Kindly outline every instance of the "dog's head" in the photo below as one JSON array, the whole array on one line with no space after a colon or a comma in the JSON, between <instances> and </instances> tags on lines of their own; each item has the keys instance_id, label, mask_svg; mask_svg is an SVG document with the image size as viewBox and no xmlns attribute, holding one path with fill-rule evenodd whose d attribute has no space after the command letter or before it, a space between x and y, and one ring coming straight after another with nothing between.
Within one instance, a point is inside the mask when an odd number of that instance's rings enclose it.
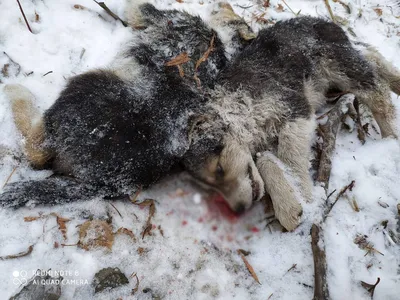
<instances>
[{"instance_id":1,"label":"dog's head","mask_svg":"<svg viewBox=\"0 0 400 300\"><path fill-rule=\"evenodd\" d=\"M192 141L190 148L184 158L184 166L204 187L213 189L222 194L230 207L235 212L240 213L247 209L251 206L253 201L260 200L264 193L264 184L255 164L248 146L240 143L231 136L221 130L218 132L203 132L197 140Z\"/></svg>"}]
</instances>

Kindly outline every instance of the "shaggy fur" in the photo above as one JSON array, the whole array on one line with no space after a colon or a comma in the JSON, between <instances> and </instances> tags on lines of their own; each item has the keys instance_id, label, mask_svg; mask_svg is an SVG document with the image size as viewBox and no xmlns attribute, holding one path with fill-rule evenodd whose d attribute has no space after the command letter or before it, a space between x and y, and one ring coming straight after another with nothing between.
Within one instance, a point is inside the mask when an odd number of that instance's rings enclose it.
<instances>
[{"instance_id":1,"label":"shaggy fur","mask_svg":"<svg viewBox=\"0 0 400 300\"><path fill-rule=\"evenodd\" d=\"M34 96L21 85L9 85L4 89L13 104L13 111L16 124L26 139L26 152L28 160L37 168L50 165L56 174L71 177L60 177L8 185L0 199L3 205L17 207L28 203L62 203L99 196L113 197L126 193L139 186L147 187L173 171L180 163L189 146L189 133L198 116L206 114L203 110L206 99L197 85L206 88L214 84L217 73L227 62L223 45L216 32L205 24L200 18L175 10L158 10L151 4L146 3L133 7L140 26L135 32L136 37L127 50L122 52L108 69L92 71L72 78L53 105L36 124L33 119L39 114L32 111ZM182 64L183 78L176 66L165 65L181 53L187 53L191 61ZM211 46L213 51L209 52L206 60L197 63Z\"/></svg>"},{"instance_id":2,"label":"shaggy fur","mask_svg":"<svg viewBox=\"0 0 400 300\"><path fill-rule=\"evenodd\" d=\"M301 17L279 22L273 26L260 31L258 37L247 47L220 74L211 99L207 104L213 116L210 121L202 125L206 130L202 134L219 137L219 132L226 130L220 147L232 149L227 153L223 151L218 155L205 156L195 152L192 156L188 157L193 148L185 155L185 159L193 164L186 164L192 173L220 190L232 180L221 178L217 181L209 179L236 171L237 178L242 178L243 185L230 192L233 196L247 189L247 196L242 195L240 204L235 202L232 207L249 207L254 198L254 186L260 185L255 178L261 176L267 191L272 198L277 218L288 230L294 229L300 221L301 207L298 202L299 196L295 192L300 186L301 196L307 201L312 201L312 182L308 171L311 139L315 127L313 118L315 110L326 102L325 94L330 90L351 91L359 100L370 108L381 130L382 137L395 136L394 119L394 109L390 99L390 90L399 94L400 74L386 62L381 55L369 48L363 50L364 54L354 48L342 29L333 23L321 19L309 17ZM258 175L251 172L256 153L270 150L277 158L261 156L257 161ZM231 153L241 153L241 159L230 160ZM290 173L295 177L295 181L288 180Z\"/></svg>"},{"instance_id":3,"label":"shaggy fur","mask_svg":"<svg viewBox=\"0 0 400 300\"><path fill-rule=\"evenodd\" d=\"M308 172L311 135L314 130L314 111L326 101L325 94L332 89L353 92L358 99L370 108L380 128L383 137L395 136L394 109L390 101L390 90L400 93L400 75L376 51L364 46L363 51L355 49L341 28L334 24L318 18L302 17L282 22L263 30L228 66L222 44L215 32L204 25L198 18L176 11L160 11L148 4L139 6L139 20L133 25L141 28L140 39L107 70L97 70L73 78L52 107L44 115L44 153L50 153L56 173L70 175L75 179L50 178L42 181L11 185L0 197L1 203L18 207L30 200L40 203L54 203L94 197L119 195L138 185L150 185L170 172L179 163L201 182L223 194L231 208L240 213L268 192L272 199L277 218L286 229L293 230L299 224L302 210L299 200L312 201L312 183ZM193 60L184 64L180 72L176 66L166 67L164 64L183 52L187 52ZM197 62L211 46L215 48L199 66ZM9 93L10 99L15 101L17 92ZM267 155L256 155L267 150ZM198 88L200 79L202 87L201 92Z\"/></svg>"}]
</instances>

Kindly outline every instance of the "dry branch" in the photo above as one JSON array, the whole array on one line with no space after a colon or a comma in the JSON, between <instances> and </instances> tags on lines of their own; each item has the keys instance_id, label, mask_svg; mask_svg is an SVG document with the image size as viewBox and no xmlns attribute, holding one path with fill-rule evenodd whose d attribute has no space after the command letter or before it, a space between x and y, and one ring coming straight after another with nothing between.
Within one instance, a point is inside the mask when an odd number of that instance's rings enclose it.
<instances>
[{"instance_id":1,"label":"dry branch","mask_svg":"<svg viewBox=\"0 0 400 300\"><path fill-rule=\"evenodd\" d=\"M336 23L336 20L331 7L329 3L329 0L324 0L324 2L327 8L333 22Z\"/></svg>"},{"instance_id":2,"label":"dry branch","mask_svg":"<svg viewBox=\"0 0 400 300\"><path fill-rule=\"evenodd\" d=\"M32 245L30 246L29 246L27 250L23 252L21 252L17 254L11 255L0 257L0 260L5 260L18 258L26 256L30 254L33 250L33 245Z\"/></svg>"},{"instance_id":3,"label":"dry branch","mask_svg":"<svg viewBox=\"0 0 400 300\"><path fill-rule=\"evenodd\" d=\"M318 244L320 239L320 227L313 223L311 230L311 239L312 237L311 243L314 261L314 293L313 300L325 300L329 299L329 293L326 278L326 268L327 270L326 261L326 257L325 250L320 248Z\"/></svg>"},{"instance_id":4,"label":"dry branch","mask_svg":"<svg viewBox=\"0 0 400 300\"><path fill-rule=\"evenodd\" d=\"M17 2L19 6L21 13L22 14L25 21L27 27L30 32L33 33L29 24L26 17L22 7L19 1L20 0L17 0Z\"/></svg>"},{"instance_id":5,"label":"dry branch","mask_svg":"<svg viewBox=\"0 0 400 300\"><path fill-rule=\"evenodd\" d=\"M122 20L119 16L114 13L108 8L104 2L97 2L96 0L92 0L96 3L102 8L112 17L116 20L118 20L124 25L122 26L128 27L128 23Z\"/></svg>"},{"instance_id":6,"label":"dry branch","mask_svg":"<svg viewBox=\"0 0 400 300\"><path fill-rule=\"evenodd\" d=\"M330 175L332 166L332 156L335 148L336 138L337 133L340 125L344 117L348 114L353 115L357 114L353 104L354 96L350 94L346 94L341 97L335 105L329 112L324 115L323 120L325 120L325 124L320 124L319 128L322 135L323 141L322 151L320 161L319 168L317 174L317 181L323 183L325 190L328 190L329 182Z\"/></svg>"}]
</instances>

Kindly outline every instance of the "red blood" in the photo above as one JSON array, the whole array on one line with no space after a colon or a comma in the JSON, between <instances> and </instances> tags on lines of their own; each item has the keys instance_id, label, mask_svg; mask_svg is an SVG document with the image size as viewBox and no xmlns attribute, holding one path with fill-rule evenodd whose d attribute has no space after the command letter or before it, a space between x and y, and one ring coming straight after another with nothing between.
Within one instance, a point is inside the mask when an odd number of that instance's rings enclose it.
<instances>
[{"instance_id":1,"label":"red blood","mask_svg":"<svg viewBox=\"0 0 400 300\"><path fill-rule=\"evenodd\" d=\"M202 223L204 221L202 217L201 216L198 220L199 223Z\"/></svg>"},{"instance_id":2,"label":"red blood","mask_svg":"<svg viewBox=\"0 0 400 300\"><path fill-rule=\"evenodd\" d=\"M215 225L213 225L212 228L213 231L215 231L219 228Z\"/></svg>"},{"instance_id":3,"label":"red blood","mask_svg":"<svg viewBox=\"0 0 400 300\"><path fill-rule=\"evenodd\" d=\"M182 222L182 226L188 225L186 224L189 223L185 220L183 221Z\"/></svg>"},{"instance_id":4,"label":"red blood","mask_svg":"<svg viewBox=\"0 0 400 300\"><path fill-rule=\"evenodd\" d=\"M154 224L152 224L152 229L156 229L157 226Z\"/></svg>"},{"instance_id":5,"label":"red blood","mask_svg":"<svg viewBox=\"0 0 400 300\"><path fill-rule=\"evenodd\" d=\"M225 218L232 223L236 223L237 222L240 215L231 210L231 209L224 198L220 194L216 194L214 195L213 195L209 202L210 206L210 210L212 210L216 208L221 214Z\"/></svg>"},{"instance_id":6,"label":"red blood","mask_svg":"<svg viewBox=\"0 0 400 300\"><path fill-rule=\"evenodd\" d=\"M257 227L253 226L250 230L252 232L256 233L260 231Z\"/></svg>"}]
</instances>

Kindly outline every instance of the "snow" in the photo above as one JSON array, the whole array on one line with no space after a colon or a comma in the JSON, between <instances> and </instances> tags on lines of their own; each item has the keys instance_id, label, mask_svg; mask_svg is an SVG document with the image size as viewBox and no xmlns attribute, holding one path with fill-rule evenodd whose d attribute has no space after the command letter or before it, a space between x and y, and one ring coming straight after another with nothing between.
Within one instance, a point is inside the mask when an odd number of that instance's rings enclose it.
<instances>
[{"instance_id":1,"label":"snow","mask_svg":"<svg viewBox=\"0 0 400 300\"><path fill-rule=\"evenodd\" d=\"M154 227L152 236L140 237L148 215L148 208L141 208L128 202L114 201L115 210L109 203L95 199L86 202L52 207L25 208L15 211L0 209L0 256L19 253L34 245L33 253L22 258L0 261L0 299L8 299L20 286L15 280L29 279L37 269L65 270L74 274L66 278L91 282L95 273L105 267L119 267L126 276L137 273L140 283L138 293L132 297L131 292L136 283L135 278L130 278L130 285L93 295L94 288L86 284L67 284L63 286L62 299L151 299L156 296L166 299L268 299L272 293L271 299L311 299L313 294L313 264L309 233L312 222L320 221L326 196L321 186L314 187L314 202L310 204L303 203L303 223L292 233L283 233L275 223L267 227L268 218L263 212L263 207L260 203L233 223L222 217L204 192L191 184L186 174L163 181L153 188L139 195L139 200L151 198L156 200L156 212L152 222L164 232ZM382 279L375 291L374 300L400 299L400 248L389 236L390 231L397 232L397 206L400 198L400 146L398 140L381 138L372 132L365 145L361 145L354 132L341 131L337 140L329 191L340 190L355 179L355 188L336 203L323 226L328 268L328 282L332 299L371 299L359 282L375 283L378 276ZM51 105L69 77L91 69L107 66L132 35L131 31L114 20L91 0L39 1L20 0L34 33L28 32L15 0L2 0L0 4L0 50L5 52L23 68L19 75L1 79L3 83L20 83L32 91L42 112ZM349 16L341 4L331 2L334 14L344 18L359 40L372 44L396 67L400 69L400 18L400 9L394 6L395 1L361 0L349 0L352 12ZM12 121L11 110L0 85L0 151L3 155L0 162L0 188L16 167L9 182L47 177L50 171L34 171L21 159L23 142ZM117 235L112 250L87 251L75 246L61 247L62 243L73 245L78 241L79 226L89 218L106 219L111 216L114 232L121 226L133 231L137 239L136 243L128 235ZM257 30L265 26L256 22L254 15L270 20L288 19L294 16L282 1L271 0L271 8L262 8L263 1L231 0L232 7ZM206 19L212 10L213 1L185 0L181 3L174 0L155 0L156 7L185 9ZM315 16L329 17L323 1L289 0L285 2L295 11ZM54 216L31 222L24 222L24 217L54 213L70 220L67 224L67 241L63 240ZM367 254L353 242L357 234L367 235L369 240L380 253ZM252 253L246 257L257 273L261 286L254 281L236 251L239 247ZM104 1L117 15L124 16L125 0ZM392 93L399 121L400 115L399 99ZM9 62L7 56L0 53L0 67ZM355 213L350 204L353 199L357 201L360 211ZM72 8L76 3L88 8L84 10ZM278 3L284 7L283 13L274 9ZM382 9L382 16L377 16L376 8ZM39 22L35 22L35 12L40 16ZM381 223L386 220L388 224L386 230ZM288 271L295 263L296 267Z\"/></svg>"}]
</instances>

